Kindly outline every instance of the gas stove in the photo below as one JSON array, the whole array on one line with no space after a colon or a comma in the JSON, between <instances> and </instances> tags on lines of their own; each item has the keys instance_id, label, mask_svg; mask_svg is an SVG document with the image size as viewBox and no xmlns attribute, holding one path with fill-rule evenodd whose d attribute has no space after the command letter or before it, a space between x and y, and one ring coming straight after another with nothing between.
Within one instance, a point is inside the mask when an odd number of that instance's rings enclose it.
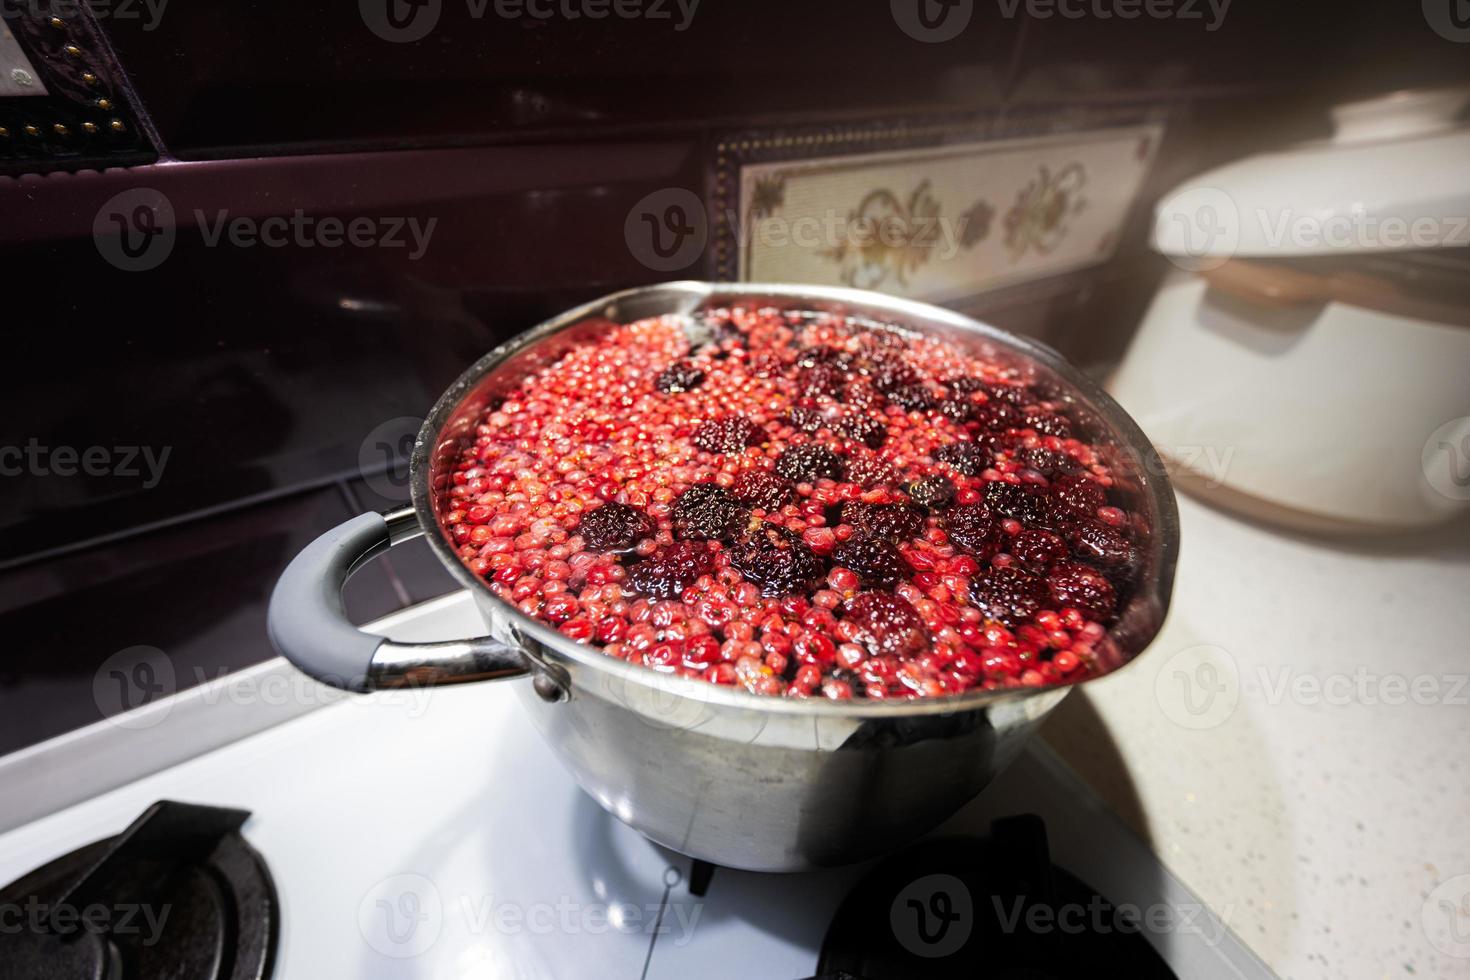
<instances>
[{"instance_id":1,"label":"gas stove","mask_svg":"<svg viewBox=\"0 0 1470 980\"><path fill-rule=\"evenodd\" d=\"M273 885L275 901L253 907L255 928L225 928L241 945L225 957L264 966L255 975L291 980L327 977L386 978L722 978L1071 977L1111 965L1138 977L1267 977L1269 972L1045 746L1035 742L987 791L915 847L878 862L797 875L765 875L703 865L645 840L580 790L525 720L508 685L475 686L338 700L0 834L0 881L17 882L0 896L0 910L23 909L39 878L20 879L46 864L68 881L130 838L150 843L145 858L181 849L258 857L257 879ZM159 725L181 734L248 707L248 697L176 706ZM202 875L219 893L222 876L192 865L155 871L154 911L193 907L173 874ZM442 602L402 616L396 626L446 634L467 610ZM103 977L137 977L144 953L163 963L162 951L136 941L118 944ZM16 915L0 940L43 947L51 915L33 923ZM125 886L109 895L94 881L88 902L109 907L150 902ZM216 943L175 928L157 942ZM260 921L276 926L280 932L262 959ZM57 884L50 900L77 893ZM84 974L34 972L20 977Z\"/></svg>"}]
</instances>

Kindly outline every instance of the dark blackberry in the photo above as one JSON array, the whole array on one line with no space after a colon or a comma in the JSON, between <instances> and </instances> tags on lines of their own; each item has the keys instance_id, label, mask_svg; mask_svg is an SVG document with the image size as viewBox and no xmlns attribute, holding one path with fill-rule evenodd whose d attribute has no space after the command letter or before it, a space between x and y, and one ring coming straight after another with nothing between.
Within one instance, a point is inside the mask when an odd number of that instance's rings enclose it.
<instances>
[{"instance_id":1,"label":"dark blackberry","mask_svg":"<svg viewBox=\"0 0 1470 980\"><path fill-rule=\"evenodd\" d=\"M954 500L956 489L952 481L941 475L934 475L914 482L908 485L907 492L914 502L932 512L948 507Z\"/></svg>"},{"instance_id":2,"label":"dark blackberry","mask_svg":"<svg viewBox=\"0 0 1470 980\"><path fill-rule=\"evenodd\" d=\"M645 538L653 536L657 530L655 522L643 511L620 503L609 502L598 508L583 514L575 531L582 536L585 549L592 551L610 551L619 552L629 550Z\"/></svg>"},{"instance_id":3,"label":"dark blackberry","mask_svg":"<svg viewBox=\"0 0 1470 980\"><path fill-rule=\"evenodd\" d=\"M894 329L874 328L866 328L859 334L858 343L863 350L882 356L886 356L891 352L903 350L909 343L903 334Z\"/></svg>"},{"instance_id":4,"label":"dark blackberry","mask_svg":"<svg viewBox=\"0 0 1470 980\"><path fill-rule=\"evenodd\" d=\"M983 561L993 556L1000 550L1003 533L998 519L991 515L983 505L962 505L950 509L944 515L943 526L951 543Z\"/></svg>"},{"instance_id":5,"label":"dark blackberry","mask_svg":"<svg viewBox=\"0 0 1470 980\"><path fill-rule=\"evenodd\" d=\"M872 588L892 588L902 578L905 568L905 563L899 551L887 541L875 538L854 538L837 546L832 555L833 563L849 569L857 574L863 585Z\"/></svg>"},{"instance_id":6,"label":"dark blackberry","mask_svg":"<svg viewBox=\"0 0 1470 980\"><path fill-rule=\"evenodd\" d=\"M825 572L824 562L803 543L800 537L782 526L767 522L741 536L730 550L730 564L748 580L760 586L763 595L770 597L784 596L807 591Z\"/></svg>"},{"instance_id":7,"label":"dark blackberry","mask_svg":"<svg viewBox=\"0 0 1470 980\"><path fill-rule=\"evenodd\" d=\"M993 455L981 444L969 441L949 443L935 451L932 457L938 462L947 464L963 475L974 477L980 475L994 463Z\"/></svg>"},{"instance_id":8,"label":"dark blackberry","mask_svg":"<svg viewBox=\"0 0 1470 980\"><path fill-rule=\"evenodd\" d=\"M993 514L1019 521L1028 527L1053 528L1057 526L1059 517L1054 507L1049 506L1049 498L1045 491L1025 485L994 481L986 485L983 495L984 503Z\"/></svg>"},{"instance_id":9,"label":"dark blackberry","mask_svg":"<svg viewBox=\"0 0 1470 980\"><path fill-rule=\"evenodd\" d=\"M974 377L963 376L945 380L944 385L953 393L959 395L966 395L974 392L987 390L988 386L986 382Z\"/></svg>"},{"instance_id":10,"label":"dark blackberry","mask_svg":"<svg viewBox=\"0 0 1470 980\"><path fill-rule=\"evenodd\" d=\"M885 357L881 359L876 359L870 364L868 373L874 388L891 398L897 390L917 383L920 379L916 371L900 359Z\"/></svg>"},{"instance_id":11,"label":"dark blackberry","mask_svg":"<svg viewBox=\"0 0 1470 980\"><path fill-rule=\"evenodd\" d=\"M657 552L651 557L632 566L628 572L627 582L631 589L654 598L665 599L676 598L702 575L713 570L713 555L706 544L686 541L676 543Z\"/></svg>"},{"instance_id":12,"label":"dark blackberry","mask_svg":"<svg viewBox=\"0 0 1470 980\"><path fill-rule=\"evenodd\" d=\"M1011 555L1030 569L1041 572L1068 557L1067 543L1058 535L1048 531L1033 529L1024 530L1013 539L1008 549Z\"/></svg>"},{"instance_id":13,"label":"dark blackberry","mask_svg":"<svg viewBox=\"0 0 1470 980\"><path fill-rule=\"evenodd\" d=\"M925 411L935 406L937 401L932 392L922 383L912 383L897 386L886 392L888 397L891 402L898 405L906 411Z\"/></svg>"},{"instance_id":14,"label":"dark blackberry","mask_svg":"<svg viewBox=\"0 0 1470 980\"><path fill-rule=\"evenodd\" d=\"M1005 453L1012 458L1024 448L1025 438L1017 433L1013 433L990 431L984 431L974 436L973 441L987 451L994 457L998 458L1001 453Z\"/></svg>"},{"instance_id":15,"label":"dark blackberry","mask_svg":"<svg viewBox=\"0 0 1470 980\"><path fill-rule=\"evenodd\" d=\"M720 540L728 538L739 530L745 519L745 510L729 491L713 483L700 483L689 488L676 499L672 512L674 535L680 539L703 540Z\"/></svg>"},{"instance_id":16,"label":"dark blackberry","mask_svg":"<svg viewBox=\"0 0 1470 980\"><path fill-rule=\"evenodd\" d=\"M797 495L795 485L770 471L760 470L747 470L736 476L731 492L738 501L749 506L773 513L796 499Z\"/></svg>"},{"instance_id":17,"label":"dark blackberry","mask_svg":"<svg viewBox=\"0 0 1470 980\"><path fill-rule=\"evenodd\" d=\"M1019 626L1030 620L1043 606L1048 596L1047 582L1039 577L1016 567L990 567L983 575L977 576L971 581L971 600L986 618L998 621L1010 627Z\"/></svg>"},{"instance_id":18,"label":"dark blackberry","mask_svg":"<svg viewBox=\"0 0 1470 980\"><path fill-rule=\"evenodd\" d=\"M1076 473L1080 468L1080 464L1069 454L1039 447L1022 450L1017 457L1023 464L1049 478L1066 473Z\"/></svg>"},{"instance_id":19,"label":"dark blackberry","mask_svg":"<svg viewBox=\"0 0 1470 980\"><path fill-rule=\"evenodd\" d=\"M1106 621L1112 616L1116 603L1116 595L1112 584L1102 572L1089 566L1072 562L1066 562L1053 566L1047 577L1047 585L1056 604L1063 607L1075 607L1086 616L1099 621Z\"/></svg>"},{"instance_id":20,"label":"dark blackberry","mask_svg":"<svg viewBox=\"0 0 1470 980\"><path fill-rule=\"evenodd\" d=\"M903 657L915 657L921 655L929 648L930 636L922 617L910 603L895 594L884 592L864 592L847 601L843 616L858 628L857 641L865 646L873 656L885 655Z\"/></svg>"},{"instance_id":21,"label":"dark blackberry","mask_svg":"<svg viewBox=\"0 0 1470 980\"><path fill-rule=\"evenodd\" d=\"M983 390L992 401L1006 403L1016 407L1021 407L1033 401L1030 391L1025 385L1008 383L992 383L985 386Z\"/></svg>"},{"instance_id":22,"label":"dark blackberry","mask_svg":"<svg viewBox=\"0 0 1470 980\"><path fill-rule=\"evenodd\" d=\"M1034 410L1024 414L1022 425L1027 428L1034 429L1038 434L1054 436L1061 438L1069 438L1072 433L1071 423L1066 417L1055 413L1043 410Z\"/></svg>"},{"instance_id":23,"label":"dark blackberry","mask_svg":"<svg viewBox=\"0 0 1470 980\"><path fill-rule=\"evenodd\" d=\"M1079 519L1086 518L1095 518L1098 509L1106 504L1106 489L1100 484L1085 476L1077 474L1065 474L1052 480L1048 493L1057 508Z\"/></svg>"},{"instance_id":24,"label":"dark blackberry","mask_svg":"<svg viewBox=\"0 0 1470 980\"><path fill-rule=\"evenodd\" d=\"M938 405L938 411L941 416L957 424L962 424L974 417L976 405L965 398L947 398Z\"/></svg>"},{"instance_id":25,"label":"dark blackberry","mask_svg":"<svg viewBox=\"0 0 1470 980\"><path fill-rule=\"evenodd\" d=\"M1126 568L1134 564L1134 550L1125 532L1102 522L1083 520L1072 529L1070 539L1072 550L1078 557L1107 568Z\"/></svg>"},{"instance_id":26,"label":"dark blackberry","mask_svg":"<svg viewBox=\"0 0 1470 980\"><path fill-rule=\"evenodd\" d=\"M816 409L798 406L789 409L785 417L788 424L796 430L808 433L814 433L824 427L828 427L829 423L824 414Z\"/></svg>"},{"instance_id":27,"label":"dark blackberry","mask_svg":"<svg viewBox=\"0 0 1470 980\"><path fill-rule=\"evenodd\" d=\"M682 393L698 387L704 380L704 373L686 362L676 361L663 370L655 379L654 386L657 390L666 394Z\"/></svg>"},{"instance_id":28,"label":"dark blackberry","mask_svg":"<svg viewBox=\"0 0 1470 980\"><path fill-rule=\"evenodd\" d=\"M790 447L782 452L775 464L775 471L779 476L799 483L803 482L810 483L822 478L840 480L845 472L845 460L827 447L813 443Z\"/></svg>"},{"instance_id":29,"label":"dark blackberry","mask_svg":"<svg viewBox=\"0 0 1470 980\"><path fill-rule=\"evenodd\" d=\"M849 460L844 479L865 489L894 485L898 480L900 475L891 465L876 455L867 454L853 457Z\"/></svg>"},{"instance_id":30,"label":"dark blackberry","mask_svg":"<svg viewBox=\"0 0 1470 980\"><path fill-rule=\"evenodd\" d=\"M836 423L836 431L848 438L862 443L871 449L879 449L887 439L888 430L885 424L864 414L853 414L845 417Z\"/></svg>"},{"instance_id":31,"label":"dark blackberry","mask_svg":"<svg viewBox=\"0 0 1470 980\"><path fill-rule=\"evenodd\" d=\"M729 454L741 452L748 447L758 445L765 440L765 431L751 420L739 415L730 415L722 418L706 421L694 433L692 442L698 449L711 453Z\"/></svg>"},{"instance_id":32,"label":"dark blackberry","mask_svg":"<svg viewBox=\"0 0 1470 980\"><path fill-rule=\"evenodd\" d=\"M834 367L840 370L846 370L851 364L852 356L848 353L829 346L815 346L802 349L794 362L798 368L805 370L820 366Z\"/></svg>"},{"instance_id":33,"label":"dark blackberry","mask_svg":"<svg viewBox=\"0 0 1470 980\"><path fill-rule=\"evenodd\" d=\"M1019 427L1023 424L1024 416L1020 410L1004 401L993 400L976 406L970 416L985 429L995 432L1000 432Z\"/></svg>"},{"instance_id":34,"label":"dark blackberry","mask_svg":"<svg viewBox=\"0 0 1470 980\"><path fill-rule=\"evenodd\" d=\"M833 366L825 364L819 364L813 367L801 371L797 379L799 397L810 398L823 397L840 398L846 381L846 372Z\"/></svg>"},{"instance_id":35,"label":"dark blackberry","mask_svg":"<svg viewBox=\"0 0 1470 980\"><path fill-rule=\"evenodd\" d=\"M848 384L844 392L843 399L845 404L855 409L866 411L881 411L887 406L887 399L869 383L865 381L857 380Z\"/></svg>"},{"instance_id":36,"label":"dark blackberry","mask_svg":"<svg viewBox=\"0 0 1470 980\"><path fill-rule=\"evenodd\" d=\"M842 522L851 525L859 537L880 539L894 543L906 541L918 536L925 528L924 512L918 508L904 504L869 504L851 500L843 505L841 514Z\"/></svg>"}]
</instances>

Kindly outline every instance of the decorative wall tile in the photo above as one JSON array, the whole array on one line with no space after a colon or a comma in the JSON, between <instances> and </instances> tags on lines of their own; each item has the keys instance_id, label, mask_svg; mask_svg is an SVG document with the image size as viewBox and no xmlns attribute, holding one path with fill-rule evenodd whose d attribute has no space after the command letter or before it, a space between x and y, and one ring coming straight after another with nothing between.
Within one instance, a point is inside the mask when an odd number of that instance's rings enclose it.
<instances>
[{"instance_id":1,"label":"decorative wall tile","mask_svg":"<svg viewBox=\"0 0 1470 980\"><path fill-rule=\"evenodd\" d=\"M742 281L799 282L867 288L930 301L953 301L992 289L1085 267L1108 260L1160 140L1162 125L1148 124L1075 133L747 164L741 167L736 228L737 276Z\"/></svg>"}]
</instances>

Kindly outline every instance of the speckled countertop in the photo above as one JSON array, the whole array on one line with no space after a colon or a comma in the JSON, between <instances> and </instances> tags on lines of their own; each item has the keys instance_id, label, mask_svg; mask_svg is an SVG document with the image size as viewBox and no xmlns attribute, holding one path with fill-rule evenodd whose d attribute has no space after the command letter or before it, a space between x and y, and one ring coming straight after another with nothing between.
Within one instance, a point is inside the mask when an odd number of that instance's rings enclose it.
<instances>
[{"instance_id":1,"label":"speckled countertop","mask_svg":"<svg viewBox=\"0 0 1470 980\"><path fill-rule=\"evenodd\" d=\"M1245 521L1181 495L1182 551L1173 606L1164 630L1144 657L1121 672L1091 684L1065 701L1043 732L1050 744L1154 846L1166 864L1278 974L1285 978L1470 977L1470 534L1463 523L1447 531L1350 542L1297 535Z\"/></svg>"}]
</instances>

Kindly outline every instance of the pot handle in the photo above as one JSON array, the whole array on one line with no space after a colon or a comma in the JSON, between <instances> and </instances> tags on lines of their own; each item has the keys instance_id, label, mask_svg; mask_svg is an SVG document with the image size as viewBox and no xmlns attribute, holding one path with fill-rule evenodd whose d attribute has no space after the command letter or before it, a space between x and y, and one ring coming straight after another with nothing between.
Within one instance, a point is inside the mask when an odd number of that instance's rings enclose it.
<instances>
[{"instance_id":1,"label":"pot handle","mask_svg":"<svg viewBox=\"0 0 1470 980\"><path fill-rule=\"evenodd\" d=\"M343 586L357 569L394 546L424 533L411 507L385 514L365 513L321 535L292 560L276 583L268 608L268 630L273 646L296 667L322 683L352 691L444 684L525 676L531 673L531 663L524 653L490 637L431 643L404 643L361 631L346 618L341 595Z\"/></svg>"}]
</instances>

